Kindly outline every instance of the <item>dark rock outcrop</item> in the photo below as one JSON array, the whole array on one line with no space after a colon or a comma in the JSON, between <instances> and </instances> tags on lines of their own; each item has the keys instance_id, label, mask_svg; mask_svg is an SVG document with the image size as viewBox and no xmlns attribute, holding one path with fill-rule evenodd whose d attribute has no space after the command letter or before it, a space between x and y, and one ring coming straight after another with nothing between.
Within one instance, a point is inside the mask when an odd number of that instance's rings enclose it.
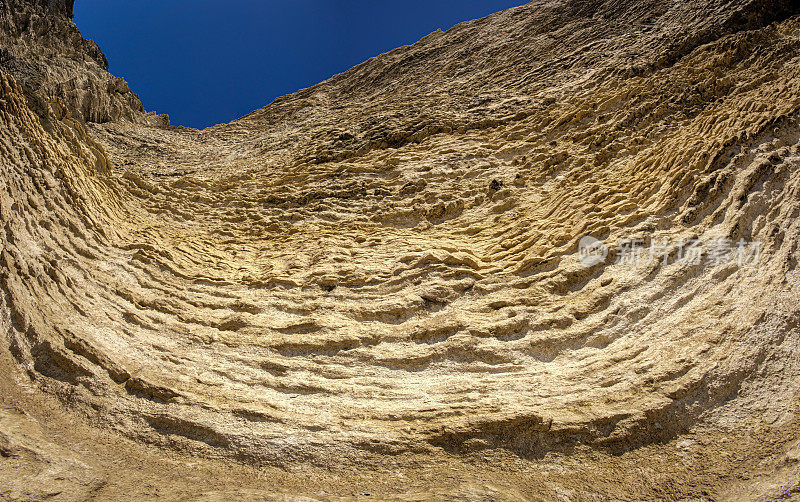
<instances>
[{"instance_id":1,"label":"dark rock outcrop","mask_svg":"<svg viewBox=\"0 0 800 502\"><path fill-rule=\"evenodd\" d=\"M65 110L77 119L86 122L105 122L122 120L165 127L169 124L168 116L145 112L143 105L124 80L109 73L107 60L94 41L83 38L73 21L73 0L1 0L0 5L0 70L12 75L22 87L37 114L46 119L52 114L60 115ZM53 106L55 102L61 102L60 106Z\"/></svg>"}]
</instances>

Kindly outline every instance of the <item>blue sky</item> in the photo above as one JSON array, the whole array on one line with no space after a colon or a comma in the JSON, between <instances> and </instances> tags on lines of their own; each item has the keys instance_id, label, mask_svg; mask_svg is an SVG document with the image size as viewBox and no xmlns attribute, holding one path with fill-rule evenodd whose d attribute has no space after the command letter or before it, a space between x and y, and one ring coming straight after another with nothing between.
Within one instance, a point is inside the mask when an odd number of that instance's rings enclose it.
<instances>
[{"instance_id":1,"label":"blue sky","mask_svg":"<svg viewBox=\"0 0 800 502\"><path fill-rule=\"evenodd\" d=\"M318 83L367 59L401 45L410 44L437 29L445 30L462 21L478 18L526 2L521 0L231 0L76 0L75 21L85 37L94 39L109 59L111 72L126 79L148 109L169 114L173 124L200 128L230 121L266 105L275 98Z\"/></svg>"}]
</instances>

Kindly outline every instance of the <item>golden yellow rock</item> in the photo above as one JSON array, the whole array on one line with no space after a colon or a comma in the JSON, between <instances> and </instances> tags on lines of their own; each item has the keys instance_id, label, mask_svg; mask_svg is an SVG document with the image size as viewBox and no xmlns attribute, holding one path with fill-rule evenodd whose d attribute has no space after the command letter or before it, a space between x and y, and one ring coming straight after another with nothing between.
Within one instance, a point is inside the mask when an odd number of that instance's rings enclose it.
<instances>
[{"instance_id":1,"label":"golden yellow rock","mask_svg":"<svg viewBox=\"0 0 800 502\"><path fill-rule=\"evenodd\" d=\"M800 211L800 22L794 2L697 0L692 2L538 1L427 36L232 122L201 131L170 127L127 94L99 89L87 111L74 107L75 88L54 96L51 77L59 72L84 71L87 79L107 79L94 58L85 71L22 44L9 5L3 6L3 45L46 77L35 81L0 63L0 321L4 341L0 357L0 499L129 499L154 498L304 500L375 497L388 500L791 499L800 489L797 449L800 366L798 215ZM52 2L22 2L79 38ZM58 40L40 44L58 52Z\"/></svg>"}]
</instances>

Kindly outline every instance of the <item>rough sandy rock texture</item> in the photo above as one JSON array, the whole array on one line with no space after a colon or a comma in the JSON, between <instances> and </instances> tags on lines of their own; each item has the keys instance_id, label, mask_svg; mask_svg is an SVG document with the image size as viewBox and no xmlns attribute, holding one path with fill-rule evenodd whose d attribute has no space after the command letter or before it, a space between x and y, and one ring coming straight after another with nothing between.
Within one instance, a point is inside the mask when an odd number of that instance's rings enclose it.
<instances>
[{"instance_id":1,"label":"rough sandy rock texture","mask_svg":"<svg viewBox=\"0 0 800 502\"><path fill-rule=\"evenodd\" d=\"M800 188L800 7L792 1L574 1L537 1L427 36L228 124L201 131L147 124L127 90L91 88L89 108L74 105L75 88L25 83L45 51L92 53L66 15L46 2L18 3L38 16L21 38L3 38L3 54L17 54L0 76L0 277L3 348L0 360L0 498L42 500L174 498L291 500L378 499L407 500L788 500L800 498L800 324L798 259ZM679 260L679 243L690 241L761 243L757 262ZM46 68L93 82L112 81L99 53ZM627 238L666 244L662 259L615 263ZM579 261L578 242L588 234L605 241L611 252L605 261L586 267ZM4 4L5 32L17 12ZM65 28L40 34L30 28L50 24Z\"/></svg>"},{"instance_id":2,"label":"rough sandy rock texture","mask_svg":"<svg viewBox=\"0 0 800 502\"><path fill-rule=\"evenodd\" d=\"M102 122L125 120L158 126L169 126L168 116L145 112L139 99L124 80L108 73L108 62L94 41L84 39L72 21L74 0L1 0L0 5L0 69L14 77L21 86L30 106L37 114L47 117L52 114L51 101L58 100L75 117L83 121Z\"/></svg>"}]
</instances>

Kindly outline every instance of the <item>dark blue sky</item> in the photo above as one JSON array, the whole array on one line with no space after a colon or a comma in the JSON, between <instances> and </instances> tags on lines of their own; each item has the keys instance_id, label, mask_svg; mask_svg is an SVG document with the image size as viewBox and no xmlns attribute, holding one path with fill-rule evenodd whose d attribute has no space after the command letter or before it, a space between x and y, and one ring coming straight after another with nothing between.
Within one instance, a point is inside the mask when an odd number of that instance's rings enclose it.
<instances>
[{"instance_id":1,"label":"dark blue sky","mask_svg":"<svg viewBox=\"0 0 800 502\"><path fill-rule=\"evenodd\" d=\"M437 29L445 30L462 21L478 18L513 6L525 4L524 0L146 0L76 0L75 21L85 37L94 39L109 59L111 72L126 79L148 109L169 114L173 124L200 128L230 121L266 105L275 98L318 83L371 57L417 40Z\"/></svg>"}]
</instances>

